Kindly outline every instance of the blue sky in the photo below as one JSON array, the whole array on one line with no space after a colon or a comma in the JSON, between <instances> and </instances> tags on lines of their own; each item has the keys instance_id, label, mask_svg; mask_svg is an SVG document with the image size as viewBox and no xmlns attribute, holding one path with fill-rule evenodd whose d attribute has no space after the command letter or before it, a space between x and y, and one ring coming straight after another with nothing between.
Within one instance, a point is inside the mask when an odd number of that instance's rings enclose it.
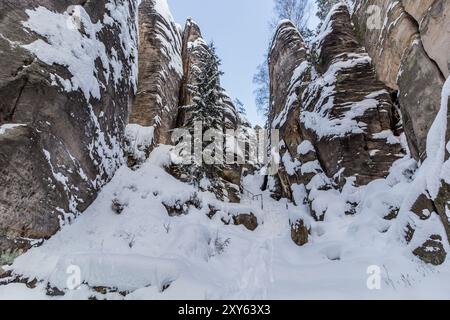
<instances>
[{"instance_id":1,"label":"blue sky","mask_svg":"<svg viewBox=\"0 0 450 320\"><path fill-rule=\"evenodd\" d=\"M268 23L272 16L273 0L168 0L171 11L176 21L183 26L187 17L192 17L200 26L205 40L209 41L214 40L219 55L222 61L222 69L225 73L222 79L222 85L233 98L238 98L244 103L247 110L247 118L254 124L263 125L265 121L262 115L258 114L255 105L253 92L255 88L252 81L256 68L263 60L263 55L271 36Z\"/></svg>"}]
</instances>

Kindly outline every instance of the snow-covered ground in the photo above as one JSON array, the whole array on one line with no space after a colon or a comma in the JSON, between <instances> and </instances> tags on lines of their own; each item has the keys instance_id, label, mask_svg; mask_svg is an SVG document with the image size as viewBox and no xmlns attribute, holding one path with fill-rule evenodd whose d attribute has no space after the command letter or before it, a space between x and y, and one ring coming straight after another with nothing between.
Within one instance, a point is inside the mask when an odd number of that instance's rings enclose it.
<instances>
[{"instance_id":1,"label":"snow-covered ground","mask_svg":"<svg viewBox=\"0 0 450 320\"><path fill-rule=\"evenodd\" d=\"M187 215L170 217L162 203L169 205L190 200L197 192L194 188L175 179L162 168L169 160L169 146L161 146L154 151L148 160L136 172L123 166L111 182L105 187L93 205L71 225L67 225L56 235L42 245L17 258L13 265L5 268L24 278L39 280L32 290L24 284L16 283L0 286L0 299L86 299L94 297L102 299L348 299L450 298L450 290L441 284L450 283L450 262L438 267L425 265L412 256L411 250L396 240L395 222L384 221L378 214L384 202L401 201L402 191L408 182L399 176L413 163L408 158L398 161L389 179L376 181L365 188L352 190L363 199L355 216L342 215L337 202L335 215L329 209L324 222L310 222L312 235L309 243L300 248L291 241L289 219L307 215L306 208L271 199L268 193L264 193L264 211L260 207L260 202L244 199L242 204L221 203L208 193L197 193L203 205L200 209L191 207ZM243 226L225 225L221 219L227 219L227 213L255 213L260 226L252 233ZM258 194L263 177L257 175L245 177L245 188ZM47 287L56 287L66 292L65 296L51 297L46 295ZM209 203L222 210L211 219L206 216L209 211ZM92 287L107 287L118 291L104 294L94 291ZM123 211L118 215L112 208L113 201L124 204ZM376 274L378 270L381 276L380 289L371 290L377 283ZM439 224L431 218L429 223Z\"/></svg>"}]
</instances>

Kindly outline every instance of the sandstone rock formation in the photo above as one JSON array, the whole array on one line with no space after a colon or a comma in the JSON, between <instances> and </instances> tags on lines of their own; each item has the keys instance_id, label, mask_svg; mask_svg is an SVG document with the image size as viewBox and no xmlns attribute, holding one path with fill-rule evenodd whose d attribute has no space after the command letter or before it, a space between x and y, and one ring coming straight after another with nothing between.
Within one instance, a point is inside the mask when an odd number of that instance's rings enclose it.
<instances>
[{"instance_id":1,"label":"sandstone rock formation","mask_svg":"<svg viewBox=\"0 0 450 320\"><path fill-rule=\"evenodd\" d=\"M393 1L369 0L371 1L356 1L353 19L358 30L360 38L366 47L373 60L379 78L391 88L398 91L399 102L406 136L411 154L417 161L436 156L427 154L427 140L432 126L441 107L441 93L445 80L449 76L450 56L450 44L448 40L450 33L450 6L448 1L439 0L431 1L415 1L411 0ZM421 217L422 212L431 209L438 213L444 226L447 236L450 240L450 223L447 215L449 204L450 187L443 177L438 192L425 187L414 195L417 199L411 209L414 214ZM450 126L447 125L446 141L450 141ZM439 175L438 168L434 168L434 174ZM444 159L450 158L447 151Z\"/></svg>"},{"instance_id":2,"label":"sandstone rock formation","mask_svg":"<svg viewBox=\"0 0 450 320\"><path fill-rule=\"evenodd\" d=\"M395 161L404 157L407 152L420 163L416 179L408 193L407 199L401 207L387 206L383 216L390 220L400 217L397 226L414 253L427 263L442 264L447 253L440 242L444 235L417 231L422 223L433 223L435 214L439 215L447 237L450 238L449 205L448 162L449 152L440 141L449 141L450 131L446 126L446 101L441 102L441 92L448 74L449 50L443 49L450 46L442 32L447 32L449 12L447 4L442 1L374 1L357 1L351 11L344 3L336 5L325 21L321 31L308 48L292 23L284 21L280 24L275 35L270 55L271 98L269 120L272 129L280 129L280 148L281 168L276 176L269 178L267 185L275 198L287 197L299 205L308 204L311 216L317 221L323 221L328 214L343 211L350 216L358 212L358 199L347 194L352 188L363 186L388 175ZM291 221L292 240L300 246L308 242L308 231L303 218ZM403 143L403 136L409 144ZM427 150L434 150L427 156ZM427 141L433 144L427 147Z\"/></svg>"},{"instance_id":3,"label":"sandstone rock formation","mask_svg":"<svg viewBox=\"0 0 450 320\"><path fill-rule=\"evenodd\" d=\"M309 232L303 220L297 220L295 223L291 224L291 237L295 244L299 245L297 246L302 246L308 243L309 236Z\"/></svg>"},{"instance_id":4,"label":"sandstone rock formation","mask_svg":"<svg viewBox=\"0 0 450 320\"><path fill-rule=\"evenodd\" d=\"M185 107L194 103L189 88L195 82L193 69L201 69L200 51L211 49L202 37L200 27L189 18L183 30L174 21L164 1L142 0L137 20L137 1L118 0L78 1L29 0L21 2L6 0L0 4L0 201L0 265L9 262L24 250L55 233L63 222L69 222L91 204L100 189L123 163L124 149L131 168L146 160L155 145L175 143L171 136L173 129L185 127L191 116ZM449 142L450 134L441 102L441 92L449 72L450 50L448 41L450 5L444 0L425 1L405 0L355 0L353 8L342 3L334 7L324 23L320 33L308 46L292 22L282 21L276 31L270 53L270 97L269 129L278 129L280 138L276 143L280 151L280 170L264 182L275 199L287 198L306 212L290 216L291 238L299 246L305 245L318 231L313 228L332 215L356 215L362 204L356 193L373 182L387 177L396 160L410 156L417 161L409 169L412 186L404 205L385 203L380 220L396 223L412 252L425 262L437 265L443 263L447 256L444 235L450 238L450 177L450 149L445 147L439 136L439 147L427 146L436 116L440 122L433 128ZM198 185L200 191L212 191L219 200L238 203L245 192L241 184L243 172L255 170L257 163L249 163L251 144L258 142L250 125L237 110L226 91L222 90L223 130L238 130L246 145L242 148L234 141L223 148L234 148L234 160L248 160L211 169L210 184ZM253 232L258 226L257 216L250 211L237 213L225 212L222 222L243 225ZM202 204L194 197L186 202L162 203L171 217L187 214L190 207L201 208ZM193 180L186 166L174 164L167 171L182 181ZM444 232L424 232L419 223L433 222L435 218L442 223ZM432 184L420 170L424 167L443 171ZM129 204L113 200L111 210L120 215ZM208 216L212 217L221 210L211 207Z\"/></svg>"},{"instance_id":5,"label":"sandstone rock formation","mask_svg":"<svg viewBox=\"0 0 450 320\"><path fill-rule=\"evenodd\" d=\"M136 2L132 1L13 1L7 0L0 3L0 212L0 257L6 252L11 258L18 254L17 249L26 249L33 243L33 239L48 238L59 229L60 223L81 212L94 200L98 191L112 176L119 165L123 162L121 144L130 101L136 86L137 33L135 20Z\"/></svg>"},{"instance_id":6,"label":"sandstone rock formation","mask_svg":"<svg viewBox=\"0 0 450 320\"><path fill-rule=\"evenodd\" d=\"M446 259L447 254L443 246L441 236L437 235L432 235L429 240L428 240L419 248L415 249L413 253L425 262L434 265L440 265L444 263Z\"/></svg>"},{"instance_id":7,"label":"sandstone rock formation","mask_svg":"<svg viewBox=\"0 0 450 320\"><path fill-rule=\"evenodd\" d=\"M176 125L178 106L178 98L183 74L182 61L182 41L180 31L167 8L159 8L166 3L152 0L145 0L140 3L139 12L139 84L129 121L132 126L129 134L142 135L151 128L151 141L141 141L144 148L161 143L170 144L171 131Z\"/></svg>"},{"instance_id":8,"label":"sandstone rock formation","mask_svg":"<svg viewBox=\"0 0 450 320\"><path fill-rule=\"evenodd\" d=\"M371 0L369 1L357 1L354 18L361 40L372 58L380 80L394 90L399 90L399 99L409 146L412 156L416 159L426 159L426 141L427 135L440 106L440 94L445 78L449 76L450 45L447 40L450 35L449 24L449 5L447 1L391 1Z\"/></svg>"},{"instance_id":9,"label":"sandstone rock formation","mask_svg":"<svg viewBox=\"0 0 450 320\"><path fill-rule=\"evenodd\" d=\"M290 22L284 22L279 26L274 39L270 59L271 97L271 107L269 119L273 129L280 129L280 152L282 167L275 179L273 191L277 197L287 197L296 200L299 188L304 190L311 208L311 214L317 220L323 220L327 208L321 207L323 192L334 189L341 190L347 183L360 186L387 175L393 162L403 156L402 147L396 130L397 120L395 107L389 89L377 79L370 58L358 41L346 6L342 5L335 8L311 50L307 48L300 34ZM348 213L352 213L352 203L346 203Z\"/></svg>"}]
</instances>

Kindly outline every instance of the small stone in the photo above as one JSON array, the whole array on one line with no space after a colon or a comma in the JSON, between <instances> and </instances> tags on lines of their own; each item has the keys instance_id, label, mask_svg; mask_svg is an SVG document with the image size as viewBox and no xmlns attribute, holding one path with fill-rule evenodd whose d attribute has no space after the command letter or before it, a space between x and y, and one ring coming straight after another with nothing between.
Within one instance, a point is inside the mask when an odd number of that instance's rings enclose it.
<instances>
[{"instance_id":1,"label":"small stone","mask_svg":"<svg viewBox=\"0 0 450 320\"><path fill-rule=\"evenodd\" d=\"M417 199L411 209L411 211L417 215L421 220L427 220L431 215L431 213L435 211L434 206L432 200L428 198L425 194L421 194Z\"/></svg>"},{"instance_id":2,"label":"small stone","mask_svg":"<svg viewBox=\"0 0 450 320\"><path fill-rule=\"evenodd\" d=\"M303 220L299 220L292 224L291 227L291 237L295 244L299 245L297 246L302 246L308 243L309 236L309 232Z\"/></svg>"},{"instance_id":3,"label":"small stone","mask_svg":"<svg viewBox=\"0 0 450 320\"><path fill-rule=\"evenodd\" d=\"M118 215L120 215L123 211L126 205L122 204L120 200L116 199L115 198L112 202L112 207L111 207L114 212Z\"/></svg>"},{"instance_id":4,"label":"small stone","mask_svg":"<svg viewBox=\"0 0 450 320\"><path fill-rule=\"evenodd\" d=\"M388 209L390 210L388 214L383 218L386 220L393 220L397 218L399 212L399 208L395 207L392 207L392 206Z\"/></svg>"}]
</instances>

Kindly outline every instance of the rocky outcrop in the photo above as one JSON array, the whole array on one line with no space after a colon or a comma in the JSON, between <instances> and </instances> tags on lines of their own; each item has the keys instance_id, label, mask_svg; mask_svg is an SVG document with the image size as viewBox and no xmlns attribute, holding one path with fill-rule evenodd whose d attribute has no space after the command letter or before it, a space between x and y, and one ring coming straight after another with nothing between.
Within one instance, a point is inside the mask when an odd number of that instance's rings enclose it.
<instances>
[{"instance_id":1,"label":"rocky outcrop","mask_svg":"<svg viewBox=\"0 0 450 320\"><path fill-rule=\"evenodd\" d=\"M356 1L352 18L347 5L342 3L334 6L323 25L321 32L308 48L294 26L286 20L280 24L274 38L270 58L271 95L269 121L273 129L280 129L280 148L281 168L275 177L270 177L267 185L275 198L287 197L299 206L308 205L311 217L320 223L329 213L351 215L358 213L359 199L351 196L351 189L369 184L375 180L387 177L395 161L404 157L407 150L420 163L403 205L388 206L382 214L385 220L393 220L414 254L427 263L440 264L445 261L446 253L442 243L444 235L450 239L448 166L449 152L445 146L449 139L447 98L450 91L447 84L442 95L444 80L448 75L449 51L441 49L449 45L444 35L436 31L438 27L446 32L448 15L447 4L438 0L426 3L421 1ZM294 242L301 246L308 242L308 232L303 219L291 220L291 235ZM440 219L441 226L436 226L444 231L432 235L419 225L436 223ZM409 146L409 151L403 143L403 132ZM378 25L376 17L385 22Z\"/></svg>"},{"instance_id":2,"label":"rocky outcrop","mask_svg":"<svg viewBox=\"0 0 450 320\"><path fill-rule=\"evenodd\" d=\"M361 186L380 178L386 177L393 162L404 155L398 134L396 111L389 88L377 79L370 57L359 43L346 6L341 5L334 8L312 48L307 48L300 34L290 22L284 22L279 26L274 38L270 58L271 99L270 120L272 129L280 129L280 144L281 168L273 182L273 191L277 197L287 197L297 202L309 202L312 216L319 221L323 220L328 207L323 207L323 197L332 197L330 193L341 190L346 184ZM351 203L347 203L347 211L350 215L355 205ZM293 230L298 230L299 221L293 221ZM303 236L295 241L302 243L308 237ZM306 199L297 195L301 189L305 195Z\"/></svg>"},{"instance_id":3,"label":"rocky outcrop","mask_svg":"<svg viewBox=\"0 0 450 320\"><path fill-rule=\"evenodd\" d=\"M449 21L450 4L446 0L428 1L419 1L407 0L397 1L371 0L369 1L357 1L354 20L359 32L360 38L373 60L379 79L393 89L399 91L399 101L402 111L405 131L412 156L417 160L426 158L426 141L429 130L440 108L440 94L445 78L449 76L450 45L447 40L450 36Z\"/></svg>"},{"instance_id":4,"label":"rocky outcrop","mask_svg":"<svg viewBox=\"0 0 450 320\"><path fill-rule=\"evenodd\" d=\"M233 216L234 225L242 225L247 229L251 231L255 231L258 226L258 221L256 217L253 213L249 213L251 214L239 214L235 216Z\"/></svg>"},{"instance_id":5,"label":"rocky outcrop","mask_svg":"<svg viewBox=\"0 0 450 320\"><path fill-rule=\"evenodd\" d=\"M437 235L432 235L422 246L414 250L413 254L419 257L423 261L430 264L435 265L440 265L444 263L446 259L447 255L443 245L441 236Z\"/></svg>"},{"instance_id":6,"label":"rocky outcrop","mask_svg":"<svg viewBox=\"0 0 450 320\"><path fill-rule=\"evenodd\" d=\"M191 71L196 62L195 43L207 46L201 38L200 28L189 19L184 32L175 24L164 0L143 0L139 9L139 19L136 19L137 1L101 1L91 2L50 1L2 2L0 6L0 99L0 263L7 263L32 245L51 236L59 230L61 223L69 222L90 205L103 185L114 175L116 169L124 163L123 153L124 147L131 167L146 159L154 144L171 144L171 130L183 125L187 118L183 106L191 103L187 87L192 80ZM242 165L228 165L219 173L220 197L232 202L239 202ZM224 90L224 129L249 128L249 124L238 114L232 101ZM121 214L127 204L112 202L112 212Z\"/></svg>"},{"instance_id":7,"label":"rocky outcrop","mask_svg":"<svg viewBox=\"0 0 450 320\"><path fill-rule=\"evenodd\" d=\"M399 102L403 119L404 128L412 156L417 160L425 161L430 158L427 162L435 161L436 154L427 154L428 148L435 150L432 146L427 146L428 140L435 144L437 139L430 139L430 130L435 121L443 122L436 117L443 106L441 102L441 93L445 80L449 76L450 56L450 44L448 40L450 33L450 5L448 1L441 0L429 1L415 1L411 0L393 1L370 0L356 2L354 21L361 38L373 60L380 79L393 89L398 90ZM444 177L439 178L439 174L440 168L435 167L432 172L426 173L438 177L441 181L439 190L431 190L437 188L425 184L417 188L412 196L416 198L411 208L406 208L422 220L429 218L423 216L423 212L435 212L439 214L448 238L450 239L450 223L447 216L450 187ZM447 130L445 140L450 141L450 127L445 123ZM423 259L429 261L425 255L418 255ZM423 252L419 247L415 252ZM444 158L449 158L448 151Z\"/></svg>"},{"instance_id":8,"label":"rocky outcrop","mask_svg":"<svg viewBox=\"0 0 450 320\"><path fill-rule=\"evenodd\" d=\"M143 0L139 9L139 85L129 122L133 126L129 128L130 135L144 135L150 128L153 136L139 144L144 148L154 145L171 143L171 131L176 125L179 93L183 74L182 61L182 45L181 32L170 14L165 1L153 0Z\"/></svg>"},{"instance_id":9,"label":"rocky outcrop","mask_svg":"<svg viewBox=\"0 0 450 320\"><path fill-rule=\"evenodd\" d=\"M146 159L156 144L175 144L179 142L172 139L173 130L179 128L186 128L191 117L191 113L188 109L193 103L190 89L195 83L194 71L202 68L204 56L210 51L209 45L203 40L200 28L190 17L182 31L175 24L165 1L161 0L146 0L141 3L140 10L139 85L126 133L128 161L129 166L133 167ZM219 198L234 202L240 202L240 188L242 165L225 164L221 170L207 170L206 165L204 171L211 171L212 190ZM248 122L238 113L234 104L226 91L222 89L221 98L224 111L222 120L224 132L228 129L234 130L241 127L246 135L250 128ZM187 183L199 178L191 172L191 167L174 163L168 169L171 174Z\"/></svg>"},{"instance_id":10,"label":"rocky outcrop","mask_svg":"<svg viewBox=\"0 0 450 320\"><path fill-rule=\"evenodd\" d=\"M122 148L122 139L130 102L136 86L137 66L137 35L135 19L136 1L130 1L12 1L7 0L0 3L0 213L0 257L6 252L11 258L34 243L33 239L48 238L59 229L60 223L83 211L95 198L99 189L111 178L117 167L123 163Z\"/></svg>"}]
</instances>

